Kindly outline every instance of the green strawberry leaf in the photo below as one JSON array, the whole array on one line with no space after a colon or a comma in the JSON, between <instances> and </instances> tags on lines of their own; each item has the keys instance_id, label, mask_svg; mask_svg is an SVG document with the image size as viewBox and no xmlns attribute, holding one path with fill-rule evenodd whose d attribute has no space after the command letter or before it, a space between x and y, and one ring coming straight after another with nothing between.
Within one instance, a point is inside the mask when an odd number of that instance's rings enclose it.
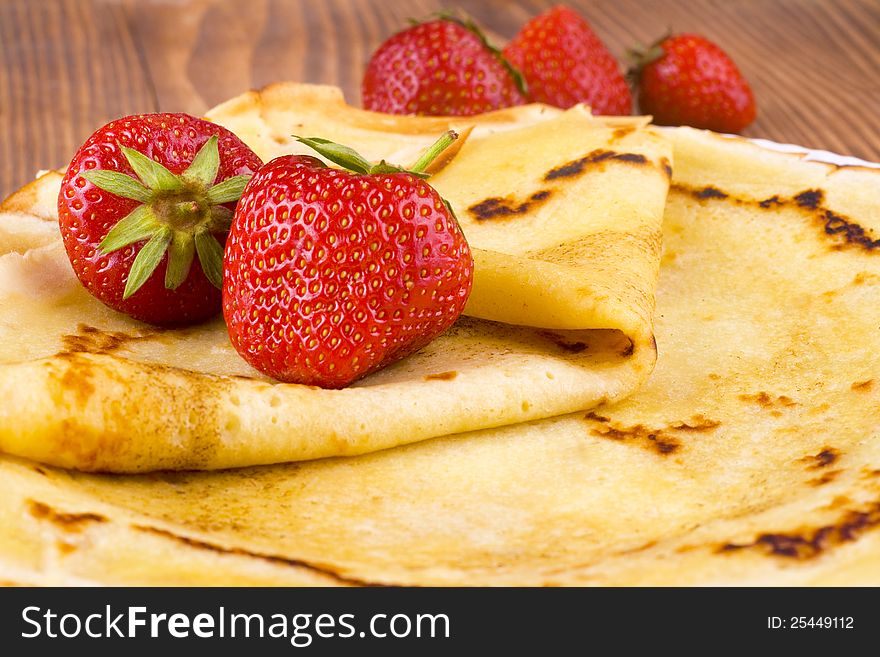
<instances>
[{"instance_id":1,"label":"green strawberry leaf","mask_svg":"<svg viewBox=\"0 0 880 657\"><path fill-rule=\"evenodd\" d=\"M98 248L103 254L108 254L134 243L151 237L161 230L161 226L148 205L139 205L130 213L116 224L103 239Z\"/></svg>"},{"instance_id":2,"label":"green strawberry leaf","mask_svg":"<svg viewBox=\"0 0 880 657\"><path fill-rule=\"evenodd\" d=\"M195 234L195 246L201 266L206 277L215 287L222 290L223 252L223 247L215 237L210 233L206 231L200 231Z\"/></svg>"},{"instance_id":3,"label":"green strawberry leaf","mask_svg":"<svg viewBox=\"0 0 880 657\"><path fill-rule=\"evenodd\" d=\"M240 175L229 178L222 182L208 189L206 193L206 197L209 203L213 205L237 201L241 196L245 187L251 178L251 175Z\"/></svg>"},{"instance_id":4,"label":"green strawberry leaf","mask_svg":"<svg viewBox=\"0 0 880 657\"><path fill-rule=\"evenodd\" d=\"M97 169L79 172L82 177L101 189L114 195L146 203L152 199L153 195L151 191L138 180L126 174L117 171Z\"/></svg>"},{"instance_id":5,"label":"green strawberry leaf","mask_svg":"<svg viewBox=\"0 0 880 657\"><path fill-rule=\"evenodd\" d=\"M182 231L173 231L172 238L168 250L168 261L165 276L165 288L172 290L177 289L187 278L194 258L195 248L192 234Z\"/></svg>"},{"instance_id":6,"label":"green strawberry leaf","mask_svg":"<svg viewBox=\"0 0 880 657\"><path fill-rule=\"evenodd\" d=\"M204 224L204 229L213 232L229 232L234 214L234 213L227 208L221 205L216 205L211 207L210 212L210 220Z\"/></svg>"},{"instance_id":7,"label":"green strawberry leaf","mask_svg":"<svg viewBox=\"0 0 880 657\"><path fill-rule=\"evenodd\" d=\"M131 167L143 183L152 190L171 192L182 190L183 186L180 178L158 162L153 160L136 150L125 146L120 145L120 149Z\"/></svg>"},{"instance_id":8,"label":"green strawberry leaf","mask_svg":"<svg viewBox=\"0 0 880 657\"><path fill-rule=\"evenodd\" d=\"M366 174L370 173L371 165L368 161L350 147L344 146L322 138L307 138L293 135L296 140L311 148L330 161L346 169L357 173Z\"/></svg>"},{"instance_id":9,"label":"green strawberry leaf","mask_svg":"<svg viewBox=\"0 0 880 657\"><path fill-rule=\"evenodd\" d=\"M183 178L201 183L205 187L212 186L219 170L220 161L217 135L213 135L209 139L198 151L187 169L181 174Z\"/></svg>"},{"instance_id":10,"label":"green strawberry leaf","mask_svg":"<svg viewBox=\"0 0 880 657\"><path fill-rule=\"evenodd\" d=\"M412 166L408 168L388 163L384 159L375 165L370 163L365 158L349 147L321 138L304 138L293 135L297 140L313 149L323 156L347 170L364 175L398 173L408 173L422 179L426 179L431 175L424 171L440 154L444 150L450 146L459 136L456 132L450 130L442 134L437 141L428 148Z\"/></svg>"},{"instance_id":11,"label":"green strawberry leaf","mask_svg":"<svg viewBox=\"0 0 880 657\"><path fill-rule=\"evenodd\" d=\"M168 226L163 226L152 237L136 256L130 271L123 295L123 299L127 299L140 289L157 268L172 240L172 231Z\"/></svg>"}]
</instances>

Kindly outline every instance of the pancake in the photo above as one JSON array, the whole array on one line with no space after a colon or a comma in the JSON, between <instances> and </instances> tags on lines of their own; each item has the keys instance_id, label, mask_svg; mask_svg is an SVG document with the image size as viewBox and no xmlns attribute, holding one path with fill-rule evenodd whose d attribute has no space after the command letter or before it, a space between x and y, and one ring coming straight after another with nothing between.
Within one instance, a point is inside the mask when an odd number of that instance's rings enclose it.
<instances>
[{"instance_id":1,"label":"pancake","mask_svg":"<svg viewBox=\"0 0 880 657\"><path fill-rule=\"evenodd\" d=\"M658 288L655 330L660 354L655 372L639 390L622 401L562 416L434 439L362 456L214 472L161 472L133 476L85 474L11 457L0 458L0 579L33 584L584 585L880 585L880 310L876 303L880 289L880 170L826 165L763 149L744 140L683 128L663 131L673 145L676 164L663 222L664 251Z\"/></svg>"},{"instance_id":2,"label":"pancake","mask_svg":"<svg viewBox=\"0 0 880 657\"><path fill-rule=\"evenodd\" d=\"M57 194L58 174L48 174L7 201L0 223L0 310L0 451L55 465L87 471L140 472L164 469L218 469L365 453L434 437L555 416L625 397L639 386L654 367L653 308L660 253L660 222L669 184L670 143L642 119L599 121L581 106L563 113L539 106L516 108L472 119L393 118L346 106L338 89L305 85L279 85L226 103L208 115L232 128L265 159L300 146L286 129L346 142L374 159L406 162L447 127L457 127L466 138L432 181L456 209L476 259L474 289L462 321L418 353L339 391L273 382L249 367L232 349L222 318L184 330L160 331L107 309L84 290L73 274L57 233L48 232L44 199ZM32 202L32 216L22 212Z\"/></svg>"}]
</instances>

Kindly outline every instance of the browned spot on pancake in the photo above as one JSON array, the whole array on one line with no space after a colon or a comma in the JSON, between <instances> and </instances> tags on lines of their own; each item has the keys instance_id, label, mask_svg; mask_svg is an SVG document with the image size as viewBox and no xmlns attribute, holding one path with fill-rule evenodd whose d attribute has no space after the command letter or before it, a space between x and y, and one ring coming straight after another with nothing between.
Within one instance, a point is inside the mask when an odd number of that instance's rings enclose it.
<instances>
[{"instance_id":1,"label":"browned spot on pancake","mask_svg":"<svg viewBox=\"0 0 880 657\"><path fill-rule=\"evenodd\" d=\"M709 373L708 376L709 379L714 380L720 380L721 378L721 376L715 373Z\"/></svg>"},{"instance_id":2,"label":"browned spot on pancake","mask_svg":"<svg viewBox=\"0 0 880 657\"><path fill-rule=\"evenodd\" d=\"M633 354L635 349L635 345L633 341L627 338L628 344L619 352L622 357L628 357Z\"/></svg>"},{"instance_id":3,"label":"browned spot on pancake","mask_svg":"<svg viewBox=\"0 0 880 657\"><path fill-rule=\"evenodd\" d=\"M65 541L57 541L56 545L59 553L63 556L65 556L77 550L78 549L76 545L69 543Z\"/></svg>"},{"instance_id":4,"label":"browned spot on pancake","mask_svg":"<svg viewBox=\"0 0 880 657\"><path fill-rule=\"evenodd\" d=\"M624 138L633 132L634 132L635 128L630 126L626 126L615 129L612 134L612 140L617 141Z\"/></svg>"},{"instance_id":5,"label":"browned spot on pancake","mask_svg":"<svg viewBox=\"0 0 880 657\"><path fill-rule=\"evenodd\" d=\"M869 272L859 272L853 277L852 285L857 286L863 285L867 283L877 284L880 280L880 276Z\"/></svg>"},{"instance_id":6,"label":"browned spot on pancake","mask_svg":"<svg viewBox=\"0 0 880 657\"><path fill-rule=\"evenodd\" d=\"M694 190L692 193L695 198L703 200L706 199L724 199L728 198L728 194L711 185L700 189Z\"/></svg>"},{"instance_id":7,"label":"browned spot on pancake","mask_svg":"<svg viewBox=\"0 0 880 657\"><path fill-rule=\"evenodd\" d=\"M641 424L626 426L611 422L609 418L591 412L584 415L585 419L603 425L598 427L592 427L590 431L592 435L623 442L631 441L643 448L648 449L662 455L667 455L675 452L683 446L676 433L701 432L707 432L716 429L721 423L717 421L708 419L701 415L695 415L688 421L669 422L665 428L652 428Z\"/></svg>"},{"instance_id":8,"label":"browned spot on pancake","mask_svg":"<svg viewBox=\"0 0 880 657\"><path fill-rule=\"evenodd\" d=\"M183 370L176 367L149 363L134 363L121 367L116 359L107 355L81 354L60 354L45 362L47 387L57 410L51 435L52 449L58 461L78 470L97 471L131 469L201 469L213 459L220 443L229 413L218 401L227 391L234 390L236 384L222 377ZM132 437L129 429L132 417L148 417L143 424L156 437L157 445L177 440L187 448L170 452L156 449L144 461L132 459ZM68 389L64 381L85 382L94 389L94 396L87 402L102 413L99 422L82 414L75 404L85 402L84 389ZM114 394L107 394L105 381L118 385Z\"/></svg>"},{"instance_id":9,"label":"browned spot on pancake","mask_svg":"<svg viewBox=\"0 0 880 657\"><path fill-rule=\"evenodd\" d=\"M84 525L91 523L102 523L107 521L106 517L93 513L66 513L58 511L46 504L35 500L27 500L28 512L35 518L39 520L46 520L66 531L75 533L81 531Z\"/></svg>"},{"instance_id":10,"label":"browned spot on pancake","mask_svg":"<svg viewBox=\"0 0 880 657\"><path fill-rule=\"evenodd\" d=\"M668 428L686 432L705 432L713 430L720 426L721 422L716 420L712 420L707 418L701 414L693 415L690 422L678 422L670 424Z\"/></svg>"},{"instance_id":11,"label":"browned spot on pancake","mask_svg":"<svg viewBox=\"0 0 880 657\"><path fill-rule=\"evenodd\" d=\"M880 238L874 239L871 233L847 217L834 212L822 205L824 194L820 189L806 190L789 199L784 199L776 195L762 201L746 198L734 197L712 186L699 189L676 183L671 186L672 191L689 194L701 200L712 198L734 203L738 205L748 205L752 204L764 209L774 208L793 207L814 217L823 227L825 234L844 241L831 245L831 251L838 251L847 246L859 247L870 252L880 248Z\"/></svg>"},{"instance_id":12,"label":"browned spot on pancake","mask_svg":"<svg viewBox=\"0 0 880 657\"><path fill-rule=\"evenodd\" d=\"M824 196L824 192L820 189L814 189L810 190L807 190L798 194L792 198L798 207L811 210L816 210L822 203Z\"/></svg>"},{"instance_id":13,"label":"browned spot on pancake","mask_svg":"<svg viewBox=\"0 0 880 657\"><path fill-rule=\"evenodd\" d=\"M768 209L775 206L780 206L784 204L780 199L778 195L775 195L770 197L759 202L759 205L761 208Z\"/></svg>"},{"instance_id":14,"label":"browned spot on pancake","mask_svg":"<svg viewBox=\"0 0 880 657\"><path fill-rule=\"evenodd\" d=\"M560 348L570 353L580 353L586 350L588 346L585 342L579 341L571 341L567 340L562 336L551 331L540 331L539 334Z\"/></svg>"},{"instance_id":15,"label":"browned spot on pancake","mask_svg":"<svg viewBox=\"0 0 880 657\"><path fill-rule=\"evenodd\" d=\"M448 371L440 373L426 375L424 378L426 380L440 380L449 381L455 379L458 375L457 371Z\"/></svg>"},{"instance_id":16,"label":"browned spot on pancake","mask_svg":"<svg viewBox=\"0 0 880 657\"><path fill-rule=\"evenodd\" d=\"M783 395L778 396L774 398L766 392L762 391L755 394L742 394L738 396L740 400L746 402L755 403L765 408L770 409L777 407L792 407L798 405L790 397ZM772 413L778 417L777 413Z\"/></svg>"},{"instance_id":17,"label":"browned spot on pancake","mask_svg":"<svg viewBox=\"0 0 880 657\"><path fill-rule=\"evenodd\" d=\"M825 508L829 510L834 510L849 506L851 506L853 503L852 499L844 495L839 495L834 498Z\"/></svg>"},{"instance_id":18,"label":"browned spot on pancake","mask_svg":"<svg viewBox=\"0 0 880 657\"><path fill-rule=\"evenodd\" d=\"M808 480L808 484L812 486L817 487L829 483L834 480L837 476L843 472L843 470L836 469L838 470L831 470L814 479Z\"/></svg>"},{"instance_id":19,"label":"browned spot on pancake","mask_svg":"<svg viewBox=\"0 0 880 657\"><path fill-rule=\"evenodd\" d=\"M65 365L60 373L56 370L51 371L52 378L56 380L59 387L54 396L59 404L63 404L63 397L66 392L72 392L76 403L79 408L84 408L95 391L95 387L92 382L93 370L89 363L83 362L77 359L71 354L60 354L55 356L62 361Z\"/></svg>"},{"instance_id":20,"label":"browned spot on pancake","mask_svg":"<svg viewBox=\"0 0 880 657\"><path fill-rule=\"evenodd\" d=\"M874 379L870 379L862 381L854 382L851 386L852 391L865 392L870 391L873 387L874 383Z\"/></svg>"},{"instance_id":21,"label":"browned spot on pancake","mask_svg":"<svg viewBox=\"0 0 880 657\"><path fill-rule=\"evenodd\" d=\"M156 327L150 327L139 330L135 335L119 331L105 331L89 325L80 323L77 328L77 333L61 336L63 351L67 353L109 353L117 350L132 342L152 339L166 330Z\"/></svg>"},{"instance_id":22,"label":"browned spot on pancake","mask_svg":"<svg viewBox=\"0 0 880 657\"><path fill-rule=\"evenodd\" d=\"M248 557L279 565L305 569L333 579L340 583L353 586L383 586L381 584L347 576L323 564L316 564L286 557L256 552L239 548L231 548L180 535L164 529L144 525L132 524L131 529L152 534L175 541L196 549L206 550L221 554Z\"/></svg>"},{"instance_id":23,"label":"browned spot on pancake","mask_svg":"<svg viewBox=\"0 0 880 657\"><path fill-rule=\"evenodd\" d=\"M669 160L665 157L661 157L660 161L660 165L663 171L667 178L667 179L671 179L673 174L673 169Z\"/></svg>"},{"instance_id":24,"label":"browned spot on pancake","mask_svg":"<svg viewBox=\"0 0 880 657\"><path fill-rule=\"evenodd\" d=\"M646 164L648 161L644 155L635 153L619 153L610 158L613 160L637 164Z\"/></svg>"},{"instance_id":25,"label":"browned spot on pancake","mask_svg":"<svg viewBox=\"0 0 880 657\"><path fill-rule=\"evenodd\" d=\"M471 206L467 210L479 221L500 218L509 218L513 216L525 214L546 200L552 193L548 190L540 190L531 195L528 200L519 202L509 198L491 197Z\"/></svg>"},{"instance_id":26,"label":"browned spot on pancake","mask_svg":"<svg viewBox=\"0 0 880 657\"><path fill-rule=\"evenodd\" d=\"M739 395L739 400L749 402L754 402L766 407L767 406L771 405L771 397L765 392L761 392L754 395L744 394Z\"/></svg>"},{"instance_id":27,"label":"browned spot on pancake","mask_svg":"<svg viewBox=\"0 0 880 657\"><path fill-rule=\"evenodd\" d=\"M874 468L870 466L864 466L862 469L862 478L871 480L875 478L880 477L880 468Z\"/></svg>"},{"instance_id":28,"label":"browned spot on pancake","mask_svg":"<svg viewBox=\"0 0 880 657\"><path fill-rule=\"evenodd\" d=\"M727 553L747 549L754 549L771 556L802 560L812 559L837 546L854 541L868 531L880 525L880 502L875 501L856 509L845 511L835 522L815 528L805 527L791 531L759 534L752 542L742 543L725 543L717 549L718 553Z\"/></svg>"},{"instance_id":29,"label":"browned spot on pancake","mask_svg":"<svg viewBox=\"0 0 880 657\"><path fill-rule=\"evenodd\" d=\"M807 470L817 470L828 466L836 462L840 457L840 453L835 447L826 446L816 454L803 457L800 461L808 464Z\"/></svg>"},{"instance_id":30,"label":"browned spot on pancake","mask_svg":"<svg viewBox=\"0 0 880 657\"><path fill-rule=\"evenodd\" d=\"M808 412L809 415L819 415L829 410L831 406L827 403L822 403L815 407L811 408Z\"/></svg>"},{"instance_id":31,"label":"browned spot on pancake","mask_svg":"<svg viewBox=\"0 0 880 657\"><path fill-rule=\"evenodd\" d=\"M634 554L648 550L654 547L658 544L658 540L652 540L645 543L629 549L622 551L617 554L621 555Z\"/></svg>"},{"instance_id":32,"label":"browned spot on pancake","mask_svg":"<svg viewBox=\"0 0 880 657\"><path fill-rule=\"evenodd\" d=\"M44 476L48 476L48 474L44 469L39 466L34 466L33 465L32 470Z\"/></svg>"},{"instance_id":33,"label":"browned spot on pancake","mask_svg":"<svg viewBox=\"0 0 880 657\"><path fill-rule=\"evenodd\" d=\"M544 179L546 181L578 176L584 173L588 166L609 161L615 161L641 165L647 164L648 160L644 155L636 153L622 153L601 149L596 149L587 155L552 169L545 174Z\"/></svg>"},{"instance_id":34,"label":"browned spot on pancake","mask_svg":"<svg viewBox=\"0 0 880 657\"><path fill-rule=\"evenodd\" d=\"M864 228L848 219L829 210L825 210L824 214L826 234L840 236L844 238L847 244L852 244L860 246L870 251L876 248L880 247L880 239L873 239Z\"/></svg>"}]
</instances>

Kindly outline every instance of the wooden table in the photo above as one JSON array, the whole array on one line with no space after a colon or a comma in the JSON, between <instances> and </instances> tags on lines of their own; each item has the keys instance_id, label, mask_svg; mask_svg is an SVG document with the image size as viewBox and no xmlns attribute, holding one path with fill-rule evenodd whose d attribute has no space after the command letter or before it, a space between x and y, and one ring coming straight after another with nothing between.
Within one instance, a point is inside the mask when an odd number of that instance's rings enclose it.
<instances>
[{"instance_id":1,"label":"wooden table","mask_svg":"<svg viewBox=\"0 0 880 657\"><path fill-rule=\"evenodd\" d=\"M510 38L524 21L554 3L548 0L509 1L371 0L0 0L0 198L31 179L38 168L63 167L81 142L99 125L124 114L162 110L198 113L245 90L283 79L338 84L352 102L359 102L359 84L366 61L382 39L404 26L407 18L424 16L441 7L461 7L501 38ZM668 28L705 34L726 48L751 82L758 100L758 120L745 134L880 160L880 0L568 0L583 12L614 53L620 55L629 44L650 41Z\"/></svg>"}]
</instances>

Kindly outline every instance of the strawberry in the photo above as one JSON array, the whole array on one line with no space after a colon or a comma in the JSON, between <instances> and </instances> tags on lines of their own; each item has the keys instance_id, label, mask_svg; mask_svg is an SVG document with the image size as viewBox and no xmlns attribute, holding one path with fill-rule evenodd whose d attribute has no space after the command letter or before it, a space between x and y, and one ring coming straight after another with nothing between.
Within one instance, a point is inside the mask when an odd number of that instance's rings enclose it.
<instances>
[{"instance_id":1,"label":"strawberry","mask_svg":"<svg viewBox=\"0 0 880 657\"><path fill-rule=\"evenodd\" d=\"M471 115L525 103L525 90L521 78L489 43L472 21L445 15L438 19L416 25L394 35L384 42L372 56L365 72L362 85L363 104L367 109L394 114L451 115Z\"/></svg>"},{"instance_id":2,"label":"strawberry","mask_svg":"<svg viewBox=\"0 0 880 657\"><path fill-rule=\"evenodd\" d=\"M97 130L75 154L62 181L58 202L59 225L65 247L76 275L89 292L111 308L155 325L182 325L201 321L218 313L221 307L222 251L235 205L248 179L262 164L257 155L227 129L185 114L162 113L129 116L114 121ZM200 266L191 266L197 254Z\"/></svg>"},{"instance_id":3,"label":"strawberry","mask_svg":"<svg viewBox=\"0 0 880 657\"><path fill-rule=\"evenodd\" d=\"M756 115L755 101L750 86L735 64L721 48L704 37L691 34L664 37L645 52L631 51L631 57L636 63L630 74L638 87L639 105L642 112L653 115L655 123L667 125L684 125L731 133L739 132L752 123Z\"/></svg>"},{"instance_id":4,"label":"strawberry","mask_svg":"<svg viewBox=\"0 0 880 657\"><path fill-rule=\"evenodd\" d=\"M616 61L585 19L569 7L559 5L530 20L504 49L503 54L523 75L527 83L531 100L565 108L580 103L587 103L595 114L625 115L630 113L632 101L629 89Z\"/></svg>"},{"instance_id":5,"label":"strawberry","mask_svg":"<svg viewBox=\"0 0 880 657\"><path fill-rule=\"evenodd\" d=\"M420 349L454 323L463 310L472 286L473 262L469 247L449 206L425 180L423 172L433 158L454 140L449 132L408 170L384 163L373 166L352 150L318 138L298 140L349 171L328 167L312 156L283 156L270 161L248 182L234 217L224 259L223 309L232 344L250 365L280 381L338 388Z\"/></svg>"}]
</instances>

